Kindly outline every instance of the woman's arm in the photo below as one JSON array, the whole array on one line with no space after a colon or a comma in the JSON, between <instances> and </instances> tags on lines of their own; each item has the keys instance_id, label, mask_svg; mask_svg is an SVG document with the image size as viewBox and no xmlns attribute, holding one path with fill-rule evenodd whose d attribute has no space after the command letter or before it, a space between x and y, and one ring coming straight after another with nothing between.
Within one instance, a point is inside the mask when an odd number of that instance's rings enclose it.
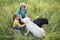
<instances>
[{"instance_id":1,"label":"woman's arm","mask_svg":"<svg viewBox=\"0 0 60 40\"><path fill-rule=\"evenodd\" d=\"M27 16L30 20L31 21L33 22L34 20L29 17L28 16L26 13L26 18Z\"/></svg>"},{"instance_id":2,"label":"woman's arm","mask_svg":"<svg viewBox=\"0 0 60 40\"><path fill-rule=\"evenodd\" d=\"M21 20L23 19L21 15L19 15Z\"/></svg>"},{"instance_id":3,"label":"woman's arm","mask_svg":"<svg viewBox=\"0 0 60 40\"><path fill-rule=\"evenodd\" d=\"M25 17L28 17L27 13Z\"/></svg>"}]
</instances>

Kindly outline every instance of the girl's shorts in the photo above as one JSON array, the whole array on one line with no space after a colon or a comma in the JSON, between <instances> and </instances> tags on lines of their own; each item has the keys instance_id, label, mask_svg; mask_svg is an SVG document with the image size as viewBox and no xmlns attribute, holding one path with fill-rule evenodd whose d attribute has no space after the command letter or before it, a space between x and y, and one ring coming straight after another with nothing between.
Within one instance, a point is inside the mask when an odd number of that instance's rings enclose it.
<instances>
[{"instance_id":1,"label":"girl's shorts","mask_svg":"<svg viewBox=\"0 0 60 40\"><path fill-rule=\"evenodd\" d=\"M18 26L15 26L14 29L18 30L22 30L22 28Z\"/></svg>"}]
</instances>

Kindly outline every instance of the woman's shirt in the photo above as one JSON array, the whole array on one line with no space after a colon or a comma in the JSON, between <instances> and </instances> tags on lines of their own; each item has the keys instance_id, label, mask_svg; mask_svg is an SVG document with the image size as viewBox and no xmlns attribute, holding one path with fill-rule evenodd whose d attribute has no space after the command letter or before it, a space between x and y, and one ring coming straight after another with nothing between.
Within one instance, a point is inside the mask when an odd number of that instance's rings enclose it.
<instances>
[{"instance_id":1,"label":"woman's shirt","mask_svg":"<svg viewBox=\"0 0 60 40\"><path fill-rule=\"evenodd\" d=\"M19 8L17 11L17 12L20 16L21 14L22 19L23 17L24 19L27 13L27 10L25 9L23 14Z\"/></svg>"},{"instance_id":2,"label":"woman's shirt","mask_svg":"<svg viewBox=\"0 0 60 40\"><path fill-rule=\"evenodd\" d=\"M21 25L18 20L15 20L13 24L13 27L17 26L21 27L25 26L23 25L25 24Z\"/></svg>"}]
</instances>

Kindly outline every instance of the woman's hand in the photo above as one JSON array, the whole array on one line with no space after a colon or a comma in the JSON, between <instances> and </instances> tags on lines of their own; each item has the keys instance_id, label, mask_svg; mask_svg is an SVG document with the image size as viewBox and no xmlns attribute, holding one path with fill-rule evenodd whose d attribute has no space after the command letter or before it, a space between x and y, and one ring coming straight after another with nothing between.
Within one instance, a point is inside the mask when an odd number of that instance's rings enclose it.
<instances>
[{"instance_id":1,"label":"woman's hand","mask_svg":"<svg viewBox=\"0 0 60 40\"><path fill-rule=\"evenodd\" d=\"M34 22L32 21L35 21L31 19L30 21Z\"/></svg>"}]
</instances>

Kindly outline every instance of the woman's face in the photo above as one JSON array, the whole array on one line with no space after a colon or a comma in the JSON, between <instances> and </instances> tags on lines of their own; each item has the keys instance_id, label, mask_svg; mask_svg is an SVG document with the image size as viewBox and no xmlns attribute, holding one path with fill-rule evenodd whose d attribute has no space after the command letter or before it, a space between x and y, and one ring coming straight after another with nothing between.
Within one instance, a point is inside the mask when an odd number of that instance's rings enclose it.
<instances>
[{"instance_id":1,"label":"woman's face","mask_svg":"<svg viewBox=\"0 0 60 40\"><path fill-rule=\"evenodd\" d=\"M23 10L26 8L23 6L20 7L22 11Z\"/></svg>"},{"instance_id":2,"label":"woman's face","mask_svg":"<svg viewBox=\"0 0 60 40\"><path fill-rule=\"evenodd\" d=\"M21 10L24 10L26 8L22 7Z\"/></svg>"}]
</instances>

